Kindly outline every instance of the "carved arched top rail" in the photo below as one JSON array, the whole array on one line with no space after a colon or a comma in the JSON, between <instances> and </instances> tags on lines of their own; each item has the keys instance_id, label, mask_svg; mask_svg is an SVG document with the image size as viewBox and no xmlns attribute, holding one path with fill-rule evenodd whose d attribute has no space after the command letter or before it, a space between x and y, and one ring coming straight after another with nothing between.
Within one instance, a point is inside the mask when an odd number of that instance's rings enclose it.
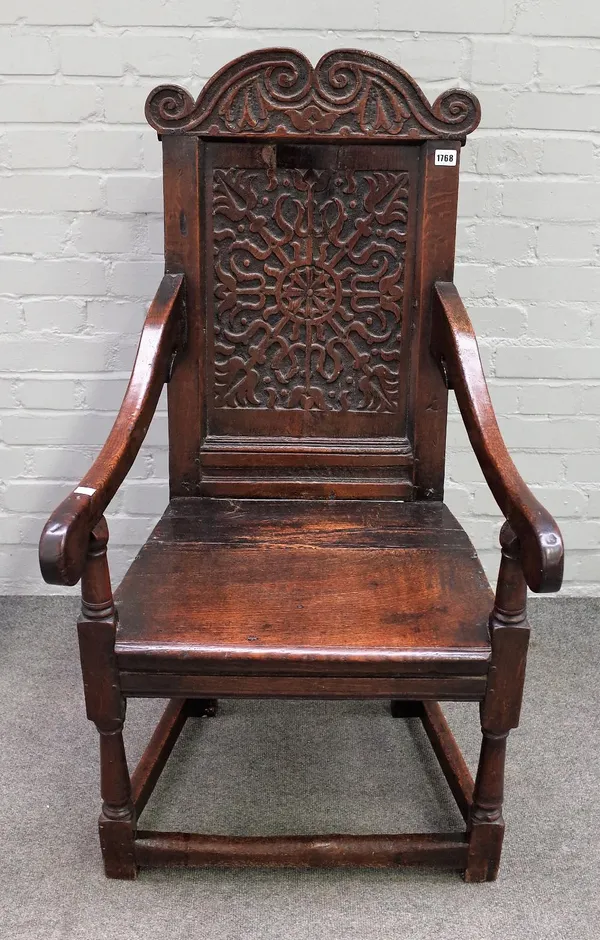
<instances>
[{"instance_id":1,"label":"carved arched top rail","mask_svg":"<svg viewBox=\"0 0 600 940\"><path fill-rule=\"evenodd\" d=\"M160 134L189 133L205 136L253 136L386 139L391 140L462 139L477 127L480 119L480 106L476 97L460 88L443 92L431 106L420 88L406 72L382 57L356 50L335 50L323 56L315 68L297 51L286 49L266 49L249 53L229 63L209 80L196 101L180 86L161 85L151 92L146 103L146 119Z\"/></svg>"}]
</instances>

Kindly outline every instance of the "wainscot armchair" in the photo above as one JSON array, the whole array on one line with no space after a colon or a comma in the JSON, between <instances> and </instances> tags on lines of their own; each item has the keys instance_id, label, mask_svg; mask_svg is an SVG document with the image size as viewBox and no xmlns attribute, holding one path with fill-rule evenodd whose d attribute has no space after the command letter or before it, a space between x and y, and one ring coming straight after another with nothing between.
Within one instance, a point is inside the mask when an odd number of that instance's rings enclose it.
<instances>
[{"instance_id":1,"label":"wainscot armchair","mask_svg":"<svg viewBox=\"0 0 600 940\"><path fill-rule=\"evenodd\" d=\"M352 50L331 51L315 67L293 50L269 49L244 55L214 75L195 102L181 87L159 86L148 98L145 115L163 143L166 272L147 315L129 385L113 429L92 468L51 517L40 539L40 561L45 581L66 586L82 580L82 611L78 626L87 715L100 732L102 810L98 826L107 876L134 879L139 867L204 865L371 866L432 865L462 870L469 882L496 878L504 830L502 806L507 733L518 724L528 640L525 591L558 591L563 571L563 543L556 523L527 488L506 451L493 411L469 317L452 282L460 149L481 118L478 102L468 91L449 90L430 105L410 76L383 58ZM187 717L214 714L219 697L389 699L393 716L420 716L465 822L465 830L441 834L280 836L255 838L143 831L136 824ZM135 459L165 383L168 391L171 502L113 598L108 570L106 509ZM454 391L476 458L505 519L495 600L469 539L443 502L448 388ZM122 738L126 698L142 696L170 700L142 759L130 778ZM478 772L474 783L438 703L442 700L479 702L483 737Z\"/></svg>"}]
</instances>

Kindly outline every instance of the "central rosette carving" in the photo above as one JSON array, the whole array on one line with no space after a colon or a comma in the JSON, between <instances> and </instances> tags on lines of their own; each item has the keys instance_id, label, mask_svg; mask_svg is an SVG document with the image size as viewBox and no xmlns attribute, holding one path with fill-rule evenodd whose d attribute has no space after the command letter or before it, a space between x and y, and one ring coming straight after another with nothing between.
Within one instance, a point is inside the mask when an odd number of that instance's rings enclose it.
<instances>
[{"instance_id":1,"label":"central rosette carving","mask_svg":"<svg viewBox=\"0 0 600 940\"><path fill-rule=\"evenodd\" d=\"M293 319L318 321L327 318L334 310L337 305L340 293L339 282L327 271L308 264L302 264L285 272L281 282L280 297L281 308L289 314Z\"/></svg>"},{"instance_id":2,"label":"central rosette carving","mask_svg":"<svg viewBox=\"0 0 600 940\"><path fill-rule=\"evenodd\" d=\"M399 406L404 266L408 212L408 174L401 172L236 168L213 170L214 262L214 388L216 408L298 409L340 412L359 411L396 412Z\"/></svg>"}]
</instances>

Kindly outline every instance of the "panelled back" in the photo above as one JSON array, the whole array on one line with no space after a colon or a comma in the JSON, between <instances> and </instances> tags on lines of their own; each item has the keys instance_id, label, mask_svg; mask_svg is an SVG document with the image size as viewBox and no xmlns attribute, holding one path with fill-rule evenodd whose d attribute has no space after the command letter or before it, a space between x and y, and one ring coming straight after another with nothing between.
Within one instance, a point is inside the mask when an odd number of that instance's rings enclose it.
<instances>
[{"instance_id":1,"label":"panelled back","mask_svg":"<svg viewBox=\"0 0 600 940\"><path fill-rule=\"evenodd\" d=\"M446 394L441 371L429 353L429 310L432 281L452 276L460 141L478 123L478 103L464 91L447 92L431 108L411 79L384 59L344 49L327 55L314 70L298 52L269 49L243 57L218 73L195 103L183 90L161 86L148 98L147 116L164 138L166 269L187 274L187 345L175 367L169 390L172 493L229 496L440 498L443 483Z\"/></svg>"}]
</instances>

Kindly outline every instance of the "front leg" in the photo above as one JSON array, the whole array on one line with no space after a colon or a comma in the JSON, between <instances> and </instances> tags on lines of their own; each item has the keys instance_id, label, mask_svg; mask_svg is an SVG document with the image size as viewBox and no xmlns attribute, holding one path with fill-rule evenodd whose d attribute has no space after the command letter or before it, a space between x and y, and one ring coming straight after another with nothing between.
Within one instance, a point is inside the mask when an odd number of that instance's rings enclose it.
<instances>
[{"instance_id":1,"label":"front leg","mask_svg":"<svg viewBox=\"0 0 600 940\"><path fill-rule=\"evenodd\" d=\"M117 616L112 596L106 553L108 534L106 523L103 518L91 535L86 564L82 580L82 617L77 625L87 713L89 719L95 723L100 735L100 751L102 810L99 820L99 830L106 875L111 878L134 879L137 871L135 860L135 812L132 800L130 779L125 754L122 731L125 714L125 702L120 691L119 678L114 652Z\"/></svg>"},{"instance_id":2,"label":"front leg","mask_svg":"<svg viewBox=\"0 0 600 940\"><path fill-rule=\"evenodd\" d=\"M504 833L504 822L502 814L505 758L508 734L519 722L530 629L526 617L526 603L527 589L519 558L520 545L507 522L501 532L502 557L494 607L490 620L492 643L492 658L486 695L481 707L482 745L469 822L469 853L465 879L468 883L497 879Z\"/></svg>"}]
</instances>

